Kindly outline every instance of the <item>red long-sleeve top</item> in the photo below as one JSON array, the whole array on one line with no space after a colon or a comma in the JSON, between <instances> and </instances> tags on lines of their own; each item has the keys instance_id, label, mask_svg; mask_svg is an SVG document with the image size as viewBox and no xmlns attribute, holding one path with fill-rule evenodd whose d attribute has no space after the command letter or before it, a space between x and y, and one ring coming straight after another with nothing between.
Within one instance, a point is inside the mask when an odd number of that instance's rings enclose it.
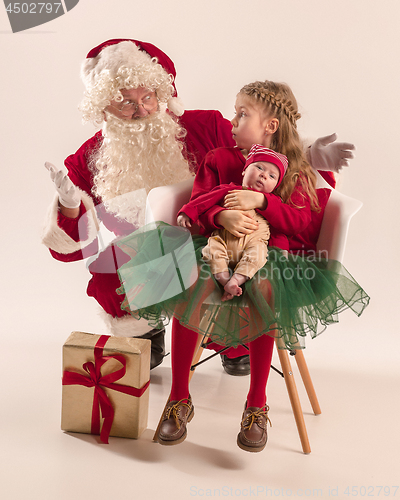
<instances>
[{"instance_id":1,"label":"red long-sleeve top","mask_svg":"<svg viewBox=\"0 0 400 500\"><path fill-rule=\"evenodd\" d=\"M323 215L323 211L329 198L329 190L321 189L317 190L320 207L319 213L311 210L309 197L305 193L299 180L288 203L284 203L280 198L273 194L265 194L267 201L267 208L264 210L256 209L269 223L273 231L285 234L289 241L289 248L291 252L315 250ZM221 184L241 184L245 159L240 150L235 146L234 148L222 148L212 151L206 155L197 173L194 183L191 200L193 201L202 194L209 192L215 187ZM215 220L215 216L224 209L219 205L215 205L199 217L199 221L206 234L219 227ZM270 244L274 244L273 239Z\"/></svg>"}]
</instances>

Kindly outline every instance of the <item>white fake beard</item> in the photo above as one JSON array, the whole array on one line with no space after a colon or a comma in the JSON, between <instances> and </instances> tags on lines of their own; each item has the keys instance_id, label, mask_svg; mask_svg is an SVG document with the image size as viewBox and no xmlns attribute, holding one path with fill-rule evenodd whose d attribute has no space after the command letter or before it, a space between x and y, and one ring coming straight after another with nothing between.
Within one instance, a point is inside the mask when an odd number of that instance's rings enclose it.
<instances>
[{"instance_id":1,"label":"white fake beard","mask_svg":"<svg viewBox=\"0 0 400 500\"><path fill-rule=\"evenodd\" d=\"M185 132L166 112L158 112L138 120L121 120L112 115L108 114L103 130L104 139L94 159L94 194L101 199L107 211L113 213L137 226L143 225L147 193L154 187L177 183L191 177L188 164L182 155L182 144L176 137L183 137Z\"/></svg>"}]
</instances>

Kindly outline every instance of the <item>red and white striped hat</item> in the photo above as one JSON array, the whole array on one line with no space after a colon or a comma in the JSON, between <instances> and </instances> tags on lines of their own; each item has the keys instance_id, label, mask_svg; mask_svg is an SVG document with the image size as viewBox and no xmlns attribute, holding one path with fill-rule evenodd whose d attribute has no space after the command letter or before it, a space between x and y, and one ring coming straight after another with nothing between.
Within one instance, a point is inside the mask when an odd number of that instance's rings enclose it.
<instances>
[{"instance_id":1,"label":"red and white striped hat","mask_svg":"<svg viewBox=\"0 0 400 500\"><path fill-rule=\"evenodd\" d=\"M272 163L277 166L280 172L280 176L276 187L278 187L282 181L285 173L288 167L288 160L286 156L282 154L276 152L270 149L258 144L254 144L251 148L247 157L243 172L250 164L263 161Z\"/></svg>"}]
</instances>

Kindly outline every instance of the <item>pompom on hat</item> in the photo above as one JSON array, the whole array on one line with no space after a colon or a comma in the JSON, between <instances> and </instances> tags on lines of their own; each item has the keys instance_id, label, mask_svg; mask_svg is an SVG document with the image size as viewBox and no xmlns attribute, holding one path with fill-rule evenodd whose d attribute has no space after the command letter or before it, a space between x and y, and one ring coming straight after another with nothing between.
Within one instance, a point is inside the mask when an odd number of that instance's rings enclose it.
<instances>
[{"instance_id":1,"label":"pompom on hat","mask_svg":"<svg viewBox=\"0 0 400 500\"><path fill-rule=\"evenodd\" d=\"M286 156L282 154L276 152L259 144L254 144L251 148L247 157L245 165L243 171L251 164L257 162L268 162L273 164L277 166L279 170L280 174L278 182L275 188L279 186L288 167L288 160Z\"/></svg>"},{"instance_id":2,"label":"pompom on hat","mask_svg":"<svg viewBox=\"0 0 400 500\"><path fill-rule=\"evenodd\" d=\"M176 70L173 62L165 53L152 44L131 39L110 39L90 50L81 66L81 77L85 86L88 91L94 88L101 77L107 75L112 78L120 77L120 67L128 68L130 81L136 86L129 88L136 88L140 86L149 87L149 79L151 80L152 86L156 91L159 87L159 72L165 72L165 80L171 87L167 102L168 109L176 115L181 116L185 110L178 96L175 84ZM142 68L148 69L146 75ZM136 67L141 70L135 71Z\"/></svg>"}]
</instances>

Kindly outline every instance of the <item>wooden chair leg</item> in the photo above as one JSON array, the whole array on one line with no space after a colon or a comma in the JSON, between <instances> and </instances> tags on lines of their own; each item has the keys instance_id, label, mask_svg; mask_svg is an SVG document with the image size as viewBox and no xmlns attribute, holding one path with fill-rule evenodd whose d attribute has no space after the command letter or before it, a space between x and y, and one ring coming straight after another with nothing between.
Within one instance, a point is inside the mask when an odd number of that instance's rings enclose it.
<instances>
[{"instance_id":1,"label":"wooden chair leg","mask_svg":"<svg viewBox=\"0 0 400 500\"><path fill-rule=\"evenodd\" d=\"M302 350L298 349L295 354L295 359L301 376L312 408L315 415L321 414L321 410L308 368L305 360L304 355Z\"/></svg>"},{"instance_id":2,"label":"wooden chair leg","mask_svg":"<svg viewBox=\"0 0 400 500\"><path fill-rule=\"evenodd\" d=\"M205 310L200 322L199 328L201 332L202 330L206 334L199 334L196 345L191 365L192 367L198 363L200 359L204 349L202 345L206 340L208 336L208 333L211 323L213 317L217 308L216 306L210 306ZM189 381L190 382L192 377L194 373L195 368L190 370Z\"/></svg>"},{"instance_id":3,"label":"wooden chair leg","mask_svg":"<svg viewBox=\"0 0 400 500\"><path fill-rule=\"evenodd\" d=\"M277 349L288 393L291 404L297 427L303 451L305 454L309 454L311 450L309 442L303 414L299 398L298 393L290 363L288 353L286 349L280 349L277 341Z\"/></svg>"}]
</instances>

